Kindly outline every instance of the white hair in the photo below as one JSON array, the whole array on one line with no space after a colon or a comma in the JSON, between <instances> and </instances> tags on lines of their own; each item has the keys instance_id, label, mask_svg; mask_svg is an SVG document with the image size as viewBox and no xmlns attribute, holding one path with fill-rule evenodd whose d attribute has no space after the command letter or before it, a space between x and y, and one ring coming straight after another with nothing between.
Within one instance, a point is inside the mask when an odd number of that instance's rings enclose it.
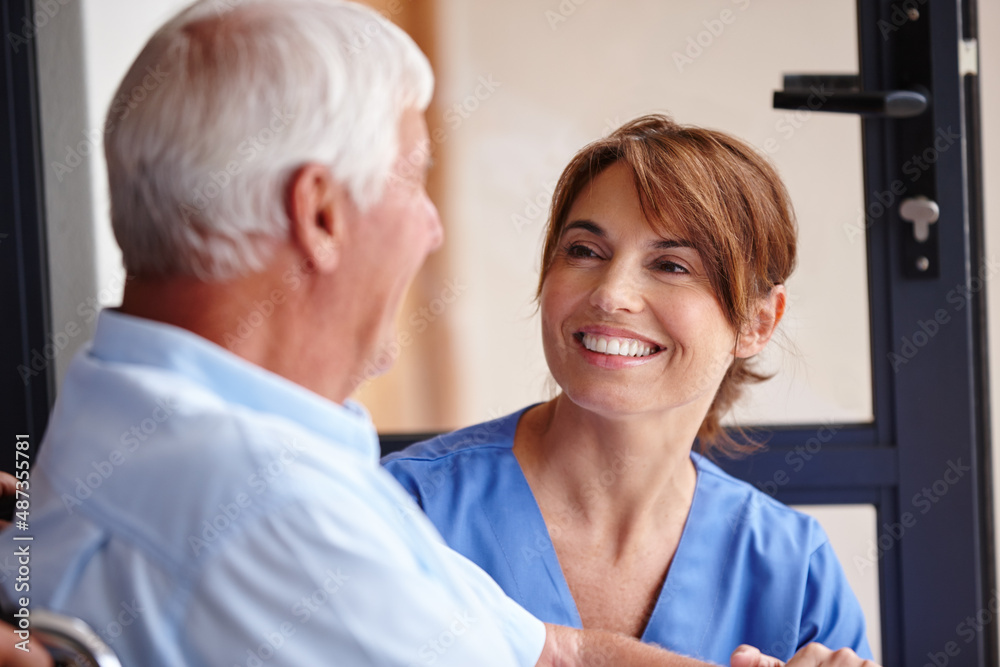
<instances>
[{"instance_id":1,"label":"white hair","mask_svg":"<svg viewBox=\"0 0 1000 667\"><path fill-rule=\"evenodd\" d=\"M399 121L405 109L426 110L433 88L433 75L426 58L408 35L370 8L339 0L201 0L179 14L153 35L122 81L107 115L105 148L109 175L112 223L129 274L163 276L188 275L204 280L222 280L264 268L277 241L288 234L287 191L291 175L306 162L325 163L362 210L379 200L399 151Z\"/></svg>"}]
</instances>

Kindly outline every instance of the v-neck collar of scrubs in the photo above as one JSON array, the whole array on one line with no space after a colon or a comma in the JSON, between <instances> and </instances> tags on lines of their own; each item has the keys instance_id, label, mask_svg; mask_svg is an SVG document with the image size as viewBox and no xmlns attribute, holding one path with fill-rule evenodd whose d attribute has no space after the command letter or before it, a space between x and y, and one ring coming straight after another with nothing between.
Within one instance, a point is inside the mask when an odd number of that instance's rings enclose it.
<instances>
[{"instance_id":1,"label":"v-neck collar of scrubs","mask_svg":"<svg viewBox=\"0 0 1000 667\"><path fill-rule=\"evenodd\" d=\"M732 546L722 555L697 536L697 527L703 522L712 521L713 517L707 515L707 503L702 500L705 475L701 465L702 457L692 451L691 457L696 471L696 482L692 502L673 558L640 639L648 643L660 643L653 628L690 625L691 632L705 632L706 625L668 603L683 591L690 590L702 599L718 600L719 579L715 577L706 579L703 572L724 570L714 569L710 562L721 559L728 560ZM531 498L521 512L491 512L484 506L484 512L491 523L497 536L528 532L538 536L534 545L546 571L548 582L554 587L567 615L564 624L579 628L583 627L578 608L570 590L539 506L521 467L512 450L517 426L525 412L535 406L525 408L504 423L503 442L509 444L510 452L502 461L511 468L503 475L513 486L513 498ZM532 570L511 565L518 579ZM526 585L545 585L544 581L522 582Z\"/></svg>"}]
</instances>

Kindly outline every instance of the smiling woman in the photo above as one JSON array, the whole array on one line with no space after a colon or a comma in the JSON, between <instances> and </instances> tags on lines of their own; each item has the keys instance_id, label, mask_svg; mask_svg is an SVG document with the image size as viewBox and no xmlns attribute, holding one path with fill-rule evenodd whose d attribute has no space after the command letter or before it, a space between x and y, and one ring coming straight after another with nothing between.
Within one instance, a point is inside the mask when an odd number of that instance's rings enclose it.
<instances>
[{"instance_id":1,"label":"smiling woman","mask_svg":"<svg viewBox=\"0 0 1000 667\"><path fill-rule=\"evenodd\" d=\"M580 151L565 169L557 185L543 255L538 294L546 361L562 392L553 399L490 422L422 443L386 458L385 465L420 504L451 546L479 564L516 600L545 622L620 632L699 658L726 664L736 646L749 643L785 661L807 643L819 642L870 657L863 616L820 525L729 475L692 449L730 455L745 451L718 424L746 383L765 378L751 368L751 359L764 349L785 312L785 282L795 263L796 229L787 194L772 166L744 143L720 132L677 125L665 116L640 117Z\"/></svg>"},{"instance_id":2,"label":"smiling woman","mask_svg":"<svg viewBox=\"0 0 1000 667\"><path fill-rule=\"evenodd\" d=\"M667 237L647 222L632 185L633 173L625 164L614 164L597 177L578 195L544 274L540 290L543 337L548 364L555 380L572 403L601 414L628 414L684 410L687 424L697 425L709 408L720 384L734 363L760 351L776 323L775 308L784 304L783 286L775 286L770 312L760 320L762 327L738 337L717 298L705 267L719 262L705 260L692 243L679 237L676 224ZM636 381L648 390L635 392ZM705 430L720 431L715 422ZM640 344L647 354L637 355Z\"/></svg>"},{"instance_id":3,"label":"smiling woman","mask_svg":"<svg viewBox=\"0 0 1000 667\"><path fill-rule=\"evenodd\" d=\"M564 265L562 253L579 253L588 246L586 237L575 246L574 240L587 229L609 260L613 238L587 214L636 223L621 233L633 240L645 235L645 247L637 249L636 261L645 261L650 270L634 274L653 277L667 289L654 311L675 308L668 316L675 322L685 307L710 309L728 325L721 348L709 359L693 362L700 372L685 385L689 392L711 389L714 397L698 433L703 454L712 447L734 453L749 449L733 440L719 425L720 417L733 405L745 384L767 378L753 371L748 359L762 349L785 309L784 283L795 264L796 232L787 191L770 164L747 145L723 133L676 125L664 116L646 116L627 124L606 140L595 142L573 159L564 172L554 198L552 220L546 235L538 293L542 302L543 330L546 324L545 298L550 273ZM664 350L674 363L687 363L686 346ZM616 298L613 282L592 298ZM691 288L681 292L688 298L670 300L670 286ZM709 313L691 315L703 326L712 319ZM554 374L553 359L545 335L547 361Z\"/></svg>"}]
</instances>

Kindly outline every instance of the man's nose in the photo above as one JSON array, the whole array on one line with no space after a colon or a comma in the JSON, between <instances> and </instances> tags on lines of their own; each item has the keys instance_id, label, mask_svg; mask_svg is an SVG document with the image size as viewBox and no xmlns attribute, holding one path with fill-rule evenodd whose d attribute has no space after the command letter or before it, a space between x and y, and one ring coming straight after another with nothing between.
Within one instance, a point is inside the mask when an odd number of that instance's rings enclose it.
<instances>
[{"instance_id":1,"label":"man's nose","mask_svg":"<svg viewBox=\"0 0 1000 667\"><path fill-rule=\"evenodd\" d=\"M444 231L442 222L438 211L436 207L429 197L425 197L425 217L430 228L430 239L428 252L433 252L439 249L443 243L444 237Z\"/></svg>"}]
</instances>

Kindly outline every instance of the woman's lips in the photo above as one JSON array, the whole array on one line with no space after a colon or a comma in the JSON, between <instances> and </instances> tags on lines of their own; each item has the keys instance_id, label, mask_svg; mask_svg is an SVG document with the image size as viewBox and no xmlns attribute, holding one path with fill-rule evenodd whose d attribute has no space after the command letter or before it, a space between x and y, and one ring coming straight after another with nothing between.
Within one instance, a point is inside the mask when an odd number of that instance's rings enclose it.
<instances>
[{"instance_id":1,"label":"woman's lips","mask_svg":"<svg viewBox=\"0 0 1000 667\"><path fill-rule=\"evenodd\" d=\"M611 335L589 331L580 331L573 335L581 352L587 361L599 367L613 369L630 367L644 364L657 356L664 348L647 340L621 334L626 332L617 331L617 335Z\"/></svg>"},{"instance_id":2,"label":"woman's lips","mask_svg":"<svg viewBox=\"0 0 1000 667\"><path fill-rule=\"evenodd\" d=\"M577 338L587 350L609 356L638 357L646 357L659 351L661 347L636 338L616 336L607 336L590 333L578 332Z\"/></svg>"}]
</instances>

